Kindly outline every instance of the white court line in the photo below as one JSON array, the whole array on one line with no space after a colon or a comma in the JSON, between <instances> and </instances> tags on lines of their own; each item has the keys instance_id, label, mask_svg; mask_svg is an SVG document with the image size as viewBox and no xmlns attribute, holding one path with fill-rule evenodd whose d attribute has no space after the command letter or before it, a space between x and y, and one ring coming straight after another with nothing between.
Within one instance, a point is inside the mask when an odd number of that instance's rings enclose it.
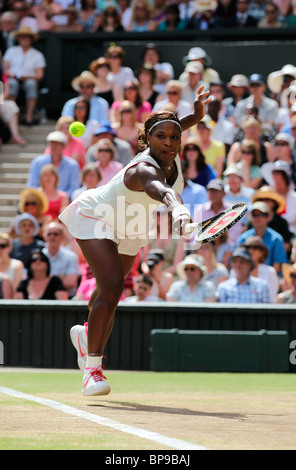
<instances>
[{"instance_id":1,"label":"white court line","mask_svg":"<svg viewBox=\"0 0 296 470\"><path fill-rule=\"evenodd\" d=\"M192 444L182 440L165 436L158 433L149 431L136 427L123 424L114 420L83 411L59 402L23 393L19 391L5 387L0 386L0 393L19 398L35 402L40 404L80 418L88 420L100 425L115 429L122 432L134 435L134 436L152 441L158 444L162 444L169 447L179 450L209 450L202 446Z\"/></svg>"}]
</instances>

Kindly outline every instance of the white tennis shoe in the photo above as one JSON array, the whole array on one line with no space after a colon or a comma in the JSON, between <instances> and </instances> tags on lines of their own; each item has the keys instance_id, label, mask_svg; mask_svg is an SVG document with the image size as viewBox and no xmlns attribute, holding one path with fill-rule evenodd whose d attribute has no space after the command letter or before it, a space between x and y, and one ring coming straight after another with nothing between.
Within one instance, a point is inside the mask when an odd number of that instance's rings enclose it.
<instances>
[{"instance_id":1,"label":"white tennis shoe","mask_svg":"<svg viewBox=\"0 0 296 470\"><path fill-rule=\"evenodd\" d=\"M86 322L83 326L81 325L76 325L71 328L70 333L70 337L73 344L73 345L77 351L77 362L79 367L83 372L86 366L87 352L87 324Z\"/></svg>"},{"instance_id":2,"label":"white tennis shoe","mask_svg":"<svg viewBox=\"0 0 296 470\"><path fill-rule=\"evenodd\" d=\"M102 372L105 366L101 365L95 368L86 367L84 372L83 383L83 387L82 392L84 396L88 396L107 395L110 393L111 389L109 385L106 380L108 379L104 376Z\"/></svg>"}]
</instances>

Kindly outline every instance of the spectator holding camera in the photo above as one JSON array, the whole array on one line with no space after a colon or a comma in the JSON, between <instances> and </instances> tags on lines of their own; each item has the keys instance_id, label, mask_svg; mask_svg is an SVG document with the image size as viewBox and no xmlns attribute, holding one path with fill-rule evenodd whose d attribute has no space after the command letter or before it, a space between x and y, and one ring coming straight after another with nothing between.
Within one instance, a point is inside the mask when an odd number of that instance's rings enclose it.
<instances>
[{"instance_id":1,"label":"spectator holding camera","mask_svg":"<svg viewBox=\"0 0 296 470\"><path fill-rule=\"evenodd\" d=\"M173 275L171 273L164 271L165 260L162 250L151 250L148 254L146 263L143 263L142 268L146 273L153 281L152 289L152 293L156 296L166 301L166 295L174 279Z\"/></svg>"}]
</instances>

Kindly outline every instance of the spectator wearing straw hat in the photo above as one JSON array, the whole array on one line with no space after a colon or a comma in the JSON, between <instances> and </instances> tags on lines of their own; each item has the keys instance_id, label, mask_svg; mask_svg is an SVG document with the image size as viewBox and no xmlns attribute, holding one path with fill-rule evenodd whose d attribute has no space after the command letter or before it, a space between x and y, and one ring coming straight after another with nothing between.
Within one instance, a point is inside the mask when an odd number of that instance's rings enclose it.
<instances>
[{"instance_id":1,"label":"spectator wearing straw hat","mask_svg":"<svg viewBox=\"0 0 296 470\"><path fill-rule=\"evenodd\" d=\"M263 202L267 204L271 212L272 217L268 225L271 228L281 234L284 240L286 252L289 253L291 248L291 241L293 234L289 229L288 223L281 215L285 208L285 199L279 194L271 186L265 185L259 188L252 196L252 203L259 201Z\"/></svg>"},{"instance_id":2,"label":"spectator wearing straw hat","mask_svg":"<svg viewBox=\"0 0 296 470\"><path fill-rule=\"evenodd\" d=\"M43 238L43 229L45 225L51 221L51 217L46 214L48 207L48 201L46 197L42 192L35 188L26 188L19 194L19 210L20 214L27 213L33 215L37 220L39 224L40 232L39 234L40 238ZM15 239L17 236L14 230L14 219L10 227L10 236Z\"/></svg>"},{"instance_id":3,"label":"spectator wearing straw hat","mask_svg":"<svg viewBox=\"0 0 296 470\"><path fill-rule=\"evenodd\" d=\"M9 99L16 101L21 88L24 90L26 102L26 113L25 120L27 125L33 125L33 117L38 97L38 85L43 78L46 65L45 56L39 51L32 47L32 43L38 40L39 36L26 26L21 26L13 35L20 45L9 47L3 57L3 61L4 71L9 79L10 95Z\"/></svg>"},{"instance_id":4,"label":"spectator wearing straw hat","mask_svg":"<svg viewBox=\"0 0 296 470\"><path fill-rule=\"evenodd\" d=\"M274 267L278 274L281 272L281 264L287 262L287 255L285 249L284 240L282 236L274 230L269 227L268 225L271 219L272 215L268 206L264 202L258 201L251 206L250 215L252 226L252 228L242 233L237 241L237 246L243 244L248 237L256 235L262 238L263 242L269 248L269 253L265 263Z\"/></svg>"},{"instance_id":5,"label":"spectator wearing straw hat","mask_svg":"<svg viewBox=\"0 0 296 470\"><path fill-rule=\"evenodd\" d=\"M196 303L205 302L211 302L215 301L215 287L213 283L203 279L206 272L202 257L198 255L188 255L182 262L177 265L177 273L180 279L174 282L173 282L166 296L166 301L177 302L192 302Z\"/></svg>"},{"instance_id":6,"label":"spectator wearing straw hat","mask_svg":"<svg viewBox=\"0 0 296 470\"><path fill-rule=\"evenodd\" d=\"M108 119L109 105L107 101L103 98L96 96L95 90L99 85L98 81L94 74L89 71L83 71L80 75L74 78L71 83L72 88L82 96L88 99L90 103L89 120L95 120L99 122ZM77 101L78 97L68 100L64 105L61 114L63 116L70 116L74 117L74 108Z\"/></svg>"}]
</instances>

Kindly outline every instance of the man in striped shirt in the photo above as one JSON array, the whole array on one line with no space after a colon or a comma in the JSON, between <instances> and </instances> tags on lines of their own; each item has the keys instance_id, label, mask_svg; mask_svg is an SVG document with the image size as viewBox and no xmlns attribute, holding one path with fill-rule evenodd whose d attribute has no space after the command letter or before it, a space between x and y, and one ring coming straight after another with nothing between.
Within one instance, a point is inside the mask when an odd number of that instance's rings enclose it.
<instances>
[{"instance_id":1,"label":"man in striped shirt","mask_svg":"<svg viewBox=\"0 0 296 470\"><path fill-rule=\"evenodd\" d=\"M254 267L252 259L248 250L240 246L239 248L235 249L231 258L231 266L235 274L235 276L219 284L216 293L217 301L225 303L270 303L268 285L266 281L250 275L250 273Z\"/></svg>"}]
</instances>

